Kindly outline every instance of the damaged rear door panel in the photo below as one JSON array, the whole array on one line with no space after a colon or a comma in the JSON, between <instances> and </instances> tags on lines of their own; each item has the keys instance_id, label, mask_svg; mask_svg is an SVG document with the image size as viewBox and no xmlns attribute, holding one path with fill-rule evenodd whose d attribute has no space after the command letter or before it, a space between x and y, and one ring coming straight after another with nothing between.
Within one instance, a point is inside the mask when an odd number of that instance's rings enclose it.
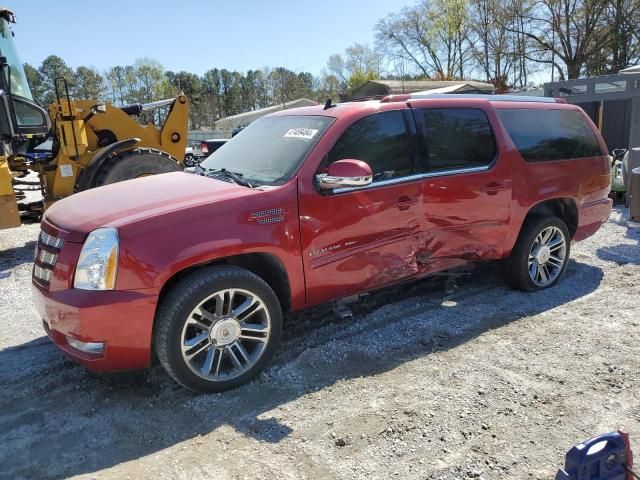
<instances>
[{"instance_id":1,"label":"damaged rear door panel","mask_svg":"<svg viewBox=\"0 0 640 480\"><path fill-rule=\"evenodd\" d=\"M497 125L493 109L484 102L475 105L471 101L463 108L421 100L412 103L419 138L420 152L417 169L423 174L423 232L421 236L419 261L422 274L476 260L501 258L505 245L505 240L510 217L512 193L511 169L507 158L501 157L496 137Z\"/></svg>"}]
</instances>

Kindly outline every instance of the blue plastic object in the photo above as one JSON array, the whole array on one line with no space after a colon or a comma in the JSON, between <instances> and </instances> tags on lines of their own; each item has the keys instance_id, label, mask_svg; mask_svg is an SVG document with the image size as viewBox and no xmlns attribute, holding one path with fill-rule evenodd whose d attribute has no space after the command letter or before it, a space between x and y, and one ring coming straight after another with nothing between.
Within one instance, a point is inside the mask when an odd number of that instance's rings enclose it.
<instances>
[{"instance_id":1,"label":"blue plastic object","mask_svg":"<svg viewBox=\"0 0 640 480\"><path fill-rule=\"evenodd\" d=\"M624 437L618 432L612 432L593 438L574 447L566 454L564 470L559 470L556 476L556 480L627 480L627 447Z\"/></svg>"}]
</instances>

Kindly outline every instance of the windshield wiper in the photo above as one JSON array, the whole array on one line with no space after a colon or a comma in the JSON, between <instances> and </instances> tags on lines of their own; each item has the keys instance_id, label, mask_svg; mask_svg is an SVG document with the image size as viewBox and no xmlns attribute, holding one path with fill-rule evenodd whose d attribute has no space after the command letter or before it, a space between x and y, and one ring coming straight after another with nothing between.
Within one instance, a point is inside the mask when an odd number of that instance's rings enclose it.
<instances>
[{"instance_id":1,"label":"windshield wiper","mask_svg":"<svg viewBox=\"0 0 640 480\"><path fill-rule=\"evenodd\" d=\"M203 176L207 174L206 173L205 169L198 164L197 164L193 167L193 171L197 172L195 173Z\"/></svg>"},{"instance_id":2,"label":"windshield wiper","mask_svg":"<svg viewBox=\"0 0 640 480\"><path fill-rule=\"evenodd\" d=\"M252 189L256 187L250 182L243 178L242 179L242 174L237 173L226 169L227 168L219 168L215 169L211 168L206 169L207 174L212 174L217 175L221 174L232 180L235 183L239 185L248 187Z\"/></svg>"}]
</instances>

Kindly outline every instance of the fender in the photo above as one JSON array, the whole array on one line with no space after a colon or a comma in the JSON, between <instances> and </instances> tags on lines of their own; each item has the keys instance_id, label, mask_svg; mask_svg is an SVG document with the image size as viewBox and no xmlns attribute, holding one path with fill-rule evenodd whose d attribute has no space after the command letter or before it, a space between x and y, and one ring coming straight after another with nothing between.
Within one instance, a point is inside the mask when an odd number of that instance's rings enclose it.
<instances>
[{"instance_id":1,"label":"fender","mask_svg":"<svg viewBox=\"0 0 640 480\"><path fill-rule=\"evenodd\" d=\"M86 167L80 175L75 187L75 192L86 190L94 186L97 175L101 168L112 155L121 151L130 149L141 141L139 138L130 138L115 142L97 151Z\"/></svg>"}]
</instances>

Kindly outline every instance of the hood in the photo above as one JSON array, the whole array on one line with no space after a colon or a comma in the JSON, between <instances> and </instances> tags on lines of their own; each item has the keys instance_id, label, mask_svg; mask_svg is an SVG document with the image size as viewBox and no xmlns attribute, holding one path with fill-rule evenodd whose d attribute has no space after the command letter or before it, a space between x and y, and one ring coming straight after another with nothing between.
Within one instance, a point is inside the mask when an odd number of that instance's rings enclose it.
<instances>
[{"instance_id":1,"label":"hood","mask_svg":"<svg viewBox=\"0 0 640 480\"><path fill-rule=\"evenodd\" d=\"M189 208L195 206L254 194L258 192L245 187L185 172L173 172L116 183L78 193L57 202L45 212L45 221L68 233L67 240L82 242L90 231L105 226L116 227L143 219Z\"/></svg>"}]
</instances>

